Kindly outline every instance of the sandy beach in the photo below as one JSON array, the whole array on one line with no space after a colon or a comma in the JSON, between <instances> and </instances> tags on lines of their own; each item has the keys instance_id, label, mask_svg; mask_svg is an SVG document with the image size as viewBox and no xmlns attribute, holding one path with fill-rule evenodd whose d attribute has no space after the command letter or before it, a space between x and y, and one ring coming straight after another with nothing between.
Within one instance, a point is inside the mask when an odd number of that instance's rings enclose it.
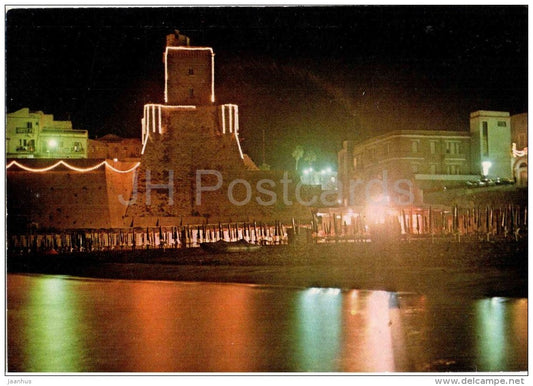
<instances>
[{"instance_id":1,"label":"sandy beach","mask_svg":"<svg viewBox=\"0 0 533 386\"><path fill-rule=\"evenodd\" d=\"M495 296L527 297L527 240L516 242L463 242L419 240L413 242L314 244L272 246L264 247L258 252L210 254L198 248L187 249L119 250L103 252L24 256L8 256L8 273L37 273L109 279L225 282L295 287L334 287L344 289L362 289L420 293L435 295L476 297Z\"/></svg>"}]
</instances>

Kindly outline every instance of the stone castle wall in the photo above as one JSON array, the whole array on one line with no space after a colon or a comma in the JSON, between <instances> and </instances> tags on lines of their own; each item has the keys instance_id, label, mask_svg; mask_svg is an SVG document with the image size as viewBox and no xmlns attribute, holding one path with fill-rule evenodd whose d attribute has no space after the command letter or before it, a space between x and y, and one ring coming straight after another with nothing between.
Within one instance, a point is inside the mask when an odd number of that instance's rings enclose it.
<instances>
[{"instance_id":1,"label":"stone castle wall","mask_svg":"<svg viewBox=\"0 0 533 386\"><path fill-rule=\"evenodd\" d=\"M123 226L126 207L120 203L118 196L122 195L126 200L131 195L132 183L132 173L124 174L116 173L103 166L93 171L83 173L69 170L61 166L55 169L43 173L24 171L14 166L7 171L7 220L9 232L24 231L32 224L40 229L84 229L115 228ZM58 161L25 160L24 165L34 168L46 167ZM69 164L82 168L91 166L95 164L94 160L67 160ZM134 165L133 161L116 164L117 169L125 170Z\"/></svg>"},{"instance_id":2,"label":"stone castle wall","mask_svg":"<svg viewBox=\"0 0 533 386\"><path fill-rule=\"evenodd\" d=\"M297 204L287 206L283 200L283 188L280 181L283 177L283 172L248 170L240 156L237 139L234 132L223 133L220 110L220 106L203 106L188 110L176 110L162 106L162 134L150 132L142 159L137 186L137 194L127 211L127 218L131 218L134 223L148 223L152 225L164 218L184 219L190 217L192 222L221 221L270 220L295 217L310 217L310 210ZM277 200L271 205L260 205L257 201L256 196L264 202L272 201L272 196L263 194L257 191L257 182L266 179L273 181L277 186L264 185L264 188L276 192ZM218 190L201 193L201 204L196 200L197 192L201 187L197 186L197 176L200 169L205 171L200 180L202 187L216 186L219 180L215 173L219 173L223 184ZM147 181L150 185L168 185L171 181L171 174L173 183L173 201L171 205L168 188L146 190ZM249 195L245 183L231 183L237 180L245 180L251 188L251 198L247 205L240 205ZM288 189L294 195L296 182L292 177L293 183Z\"/></svg>"}]
</instances>

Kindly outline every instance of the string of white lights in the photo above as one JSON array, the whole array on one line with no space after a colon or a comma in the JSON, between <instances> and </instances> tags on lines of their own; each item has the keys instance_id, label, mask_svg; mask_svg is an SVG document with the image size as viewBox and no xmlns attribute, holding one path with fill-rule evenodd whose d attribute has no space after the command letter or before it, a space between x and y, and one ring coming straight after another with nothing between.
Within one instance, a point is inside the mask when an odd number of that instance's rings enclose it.
<instances>
[{"instance_id":1,"label":"string of white lights","mask_svg":"<svg viewBox=\"0 0 533 386\"><path fill-rule=\"evenodd\" d=\"M136 164L130 168L126 170L120 170L114 167L105 160L91 167L85 168L80 168L69 164L62 160L61 160L50 166L42 168L31 168L20 163L16 161L13 161L6 165L6 169L16 166L24 170L31 172L38 172L40 173L49 171L57 167L62 165L66 167L71 170L79 172L89 172L97 169L104 165L111 170L115 172L124 174L132 172L140 166L140 162L136 162Z\"/></svg>"},{"instance_id":2,"label":"string of white lights","mask_svg":"<svg viewBox=\"0 0 533 386\"><path fill-rule=\"evenodd\" d=\"M512 146L512 151L513 157L522 157L527 155L528 153L528 148L526 147L522 150L520 151L516 149L516 143L513 143Z\"/></svg>"},{"instance_id":3,"label":"string of white lights","mask_svg":"<svg viewBox=\"0 0 533 386\"><path fill-rule=\"evenodd\" d=\"M23 165L16 161L12 161L9 165L6 166L6 170L15 165L24 170L32 172L45 172L53 169L61 165L62 161L58 161L58 162L50 166L43 168L30 168L24 165Z\"/></svg>"},{"instance_id":4,"label":"string of white lights","mask_svg":"<svg viewBox=\"0 0 533 386\"><path fill-rule=\"evenodd\" d=\"M129 169L125 170L121 170L117 169L112 166L106 161L104 161L107 167L113 171L115 172L124 174L129 173L133 171L139 167L141 163L139 162L138 162L133 166Z\"/></svg>"}]
</instances>

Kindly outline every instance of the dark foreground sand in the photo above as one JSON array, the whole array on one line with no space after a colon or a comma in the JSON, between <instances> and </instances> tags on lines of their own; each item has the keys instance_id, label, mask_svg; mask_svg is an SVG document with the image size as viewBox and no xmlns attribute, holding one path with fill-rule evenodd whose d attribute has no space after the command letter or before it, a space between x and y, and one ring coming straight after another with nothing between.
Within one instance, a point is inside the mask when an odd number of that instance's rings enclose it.
<instances>
[{"instance_id":1,"label":"dark foreground sand","mask_svg":"<svg viewBox=\"0 0 533 386\"><path fill-rule=\"evenodd\" d=\"M227 282L302 287L335 287L345 289L369 289L421 293L430 295L475 297L496 296L527 297L527 240L516 242L462 242L418 240L413 242L318 244L264 247L258 252L240 253L210 254L200 249L121 251L32 256L9 256L7 264L8 273L35 273L58 274L86 277L124 279Z\"/></svg>"}]
</instances>

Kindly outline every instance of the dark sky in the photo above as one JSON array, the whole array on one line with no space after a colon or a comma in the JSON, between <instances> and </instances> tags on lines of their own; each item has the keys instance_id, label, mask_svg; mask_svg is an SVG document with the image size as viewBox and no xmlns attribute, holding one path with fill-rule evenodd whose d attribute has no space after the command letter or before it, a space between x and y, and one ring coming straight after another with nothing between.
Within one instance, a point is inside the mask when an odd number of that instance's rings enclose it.
<instances>
[{"instance_id":1,"label":"dark sky","mask_svg":"<svg viewBox=\"0 0 533 386\"><path fill-rule=\"evenodd\" d=\"M262 162L262 134L265 130L266 162L276 167L289 167L291 149L298 144L319 153L319 164L333 163L343 139L360 139L394 129L468 130L468 113L479 109L508 111L513 114L527 111L527 7L448 6L444 7L411 7L354 6L308 7L119 8L11 9L6 16L6 106L8 113L24 107L52 113L59 119L71 119L75 128L88 130L90 138L110 133L140 138L140 121L144 103L163 101L163 71L162 56L166 35L176 29L189 36L193 45L212 46L216 54L216 102L240 104L242 146L258 164Z\"/></svg>"}]
</instances>

